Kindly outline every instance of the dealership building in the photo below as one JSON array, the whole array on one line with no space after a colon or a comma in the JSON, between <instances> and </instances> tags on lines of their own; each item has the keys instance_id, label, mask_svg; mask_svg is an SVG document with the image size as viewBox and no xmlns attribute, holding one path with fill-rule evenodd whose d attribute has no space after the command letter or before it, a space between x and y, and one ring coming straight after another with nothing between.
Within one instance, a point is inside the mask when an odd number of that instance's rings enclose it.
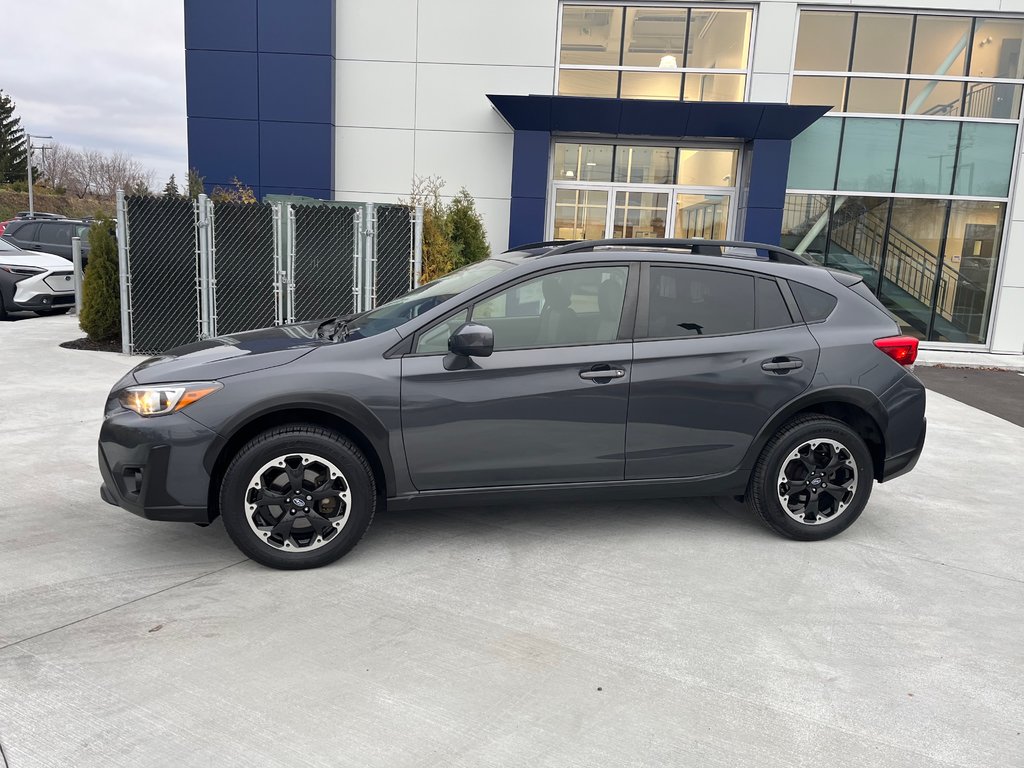
<instances>
[{"instance_id":1,"label":"dealership building","mask_svg":"<svg viewBox=\"0 0 1024 768\"><path fill-rule=\"evenodd\" d=\"M1024 194L1020 194L1020 126L1024 65L1024 0L881 0L861 6L848 2L650 2L638 4L537 0L185 0L189 160L210 187L239 178L261 196L284 194L337 200L389 202L408 199L415 177L440 176L451 196L464 186L476 200L494 249L547 239L684 237L739 238L778 243L834 267L858 273L912 334L935 347L1017 353L1024 351Z\"/></svg>"}]
</instances>

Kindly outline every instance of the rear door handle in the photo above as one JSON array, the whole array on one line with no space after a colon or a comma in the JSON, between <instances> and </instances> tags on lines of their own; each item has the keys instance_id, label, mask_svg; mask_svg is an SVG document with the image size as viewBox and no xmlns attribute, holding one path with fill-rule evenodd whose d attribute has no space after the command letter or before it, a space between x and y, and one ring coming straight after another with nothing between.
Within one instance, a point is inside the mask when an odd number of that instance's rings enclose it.
<instances>
[{"instance_id":1,"label":"rear door handle","mask_svg":"<svg viewBox=\"0 0 1024 768\"><path fill-rule=\"evenodd\" d=\"M586 370L579 373L580 378L589 380L612 379L622 378L626 375L626 371L622 369L610 368L597 370Z\"/></svg>"},{"instance_id":2,"label":"rear door handle","mask_svg":"<svg viewBox=\"0 0 1024 768\"><path fill-rule=\"evenodd\" d=\"M803 361L797 358L785 357L776 357L762 363L762 370L778 374L784 374L794 370L797 370L803 367Z\"/></svg>"}]
</instances>

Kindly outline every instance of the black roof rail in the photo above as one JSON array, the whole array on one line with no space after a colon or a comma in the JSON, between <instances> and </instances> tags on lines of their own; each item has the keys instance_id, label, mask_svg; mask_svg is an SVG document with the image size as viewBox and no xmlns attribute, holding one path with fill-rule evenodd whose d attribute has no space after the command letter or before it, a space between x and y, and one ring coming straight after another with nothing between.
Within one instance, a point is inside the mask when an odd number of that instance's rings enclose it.
<instances>
[{"instance_id":1,"label":"black roof rail","mask_svg":"<svg viewBox=\"0 0 1024 768\"><path fill-rule=\"evenodd\" d=\"M724 252L723 248L739 248L766 252L768 261L793 264L818 266L817 262L776 245L750 241L730 240L720 240L693 238L687 239L647 238L630 239L624 238L579 241L556 247L543 255L548 256L594 250L605 248L632 249L642 250L663 248L668 249L687 249L689 253L696 255L733 257L738 258L762 258L758 256L749 256L742 254Z\"/></svg>"},{"instance_id":2,"label":"black roof rail","mask_svg":"<svg viewBox=\"0 0 1024 768\"><path fill-rule=\"evenodd\" d=\"M508 248L504 253L509 253L519 251L535 250L545 248L559 247L580 242L579 240L553 240L549 241L542 241L527 243Z\"/></svg>"}]
</instances>

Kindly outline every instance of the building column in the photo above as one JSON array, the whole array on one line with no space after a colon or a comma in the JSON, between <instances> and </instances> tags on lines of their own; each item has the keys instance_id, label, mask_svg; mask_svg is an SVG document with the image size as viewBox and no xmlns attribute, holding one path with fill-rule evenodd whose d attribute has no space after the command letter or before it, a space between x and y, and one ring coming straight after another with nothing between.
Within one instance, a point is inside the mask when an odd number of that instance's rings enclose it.
<instances>
[{"instance_id":1,"label":"building column","mask_svg":"<svg viewBox=\"0 0 1024 768\"><path fill-rule=\"evenodd\" d=\"M791 141L784 139L756 139L749 143L750 163L745 186L745 201L743 221L743 239L775 245L780 243L788 173Z\"/></svg>"},{"instance_id":2,"label":"building column","mask_svg":"<svg viewBox=\"0 0 1024 768\"><path fill-rule=\"evenodd\" d=\"M509 231L509 247L545 240L545 204L548 185L548 172L551 135L549 131L515 130L514 136Z\"/></svg>"}]
</instances>

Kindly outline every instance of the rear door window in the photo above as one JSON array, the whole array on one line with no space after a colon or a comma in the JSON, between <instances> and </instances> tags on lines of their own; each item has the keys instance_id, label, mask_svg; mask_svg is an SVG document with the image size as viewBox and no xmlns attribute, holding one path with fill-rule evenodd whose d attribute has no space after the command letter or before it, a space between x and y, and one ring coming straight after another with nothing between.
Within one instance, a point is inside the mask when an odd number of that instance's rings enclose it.
<instances>
[{"instance_id":1,"label":"rear door window","mask_svg":"<svg viewBox=\"0 0 1024 768\"><path fill-rule=\"evenodd\" d=\"M64 223L50 223L44 222L39 224L39 233L37 237L38 242L46 244L63 245L69 245L71 238L71 231L72 225Z\"/></svg>"},{"instance_id":2,"label":"rear door window","mask_svg":"<svg viewBox=\"0 0 1024 768\"><path fill-rule=\"evenodd\" d=\"M37 233L40 226L38 222L32 222L27 224L14 228L13 232L9 233L9 236L17 240L25 242L35 242Z\"/></svg>"},{"instance_id":3,"label":"rear door window","mask_svg":"<svg viewBox=\"0 0 1024 768\"><path fill-rule=\"evenodd\" d=\"M755 278L751 275L698 268L654 266L649 269L648 338L679 338L751 332L755 329Z\"/></svg>"},{"instance_id":4,"label":"rear door window","mask_svg":"<svg viewBox=\"0 0 1024 768\"><path fill-rule=\"evenodd\" d=\"M756 327L760 330L787 326L793 323L792 317L776 281L771 279L760 278L756 279L755 299L755 313Z\"/></svg>"}]
</instances>

